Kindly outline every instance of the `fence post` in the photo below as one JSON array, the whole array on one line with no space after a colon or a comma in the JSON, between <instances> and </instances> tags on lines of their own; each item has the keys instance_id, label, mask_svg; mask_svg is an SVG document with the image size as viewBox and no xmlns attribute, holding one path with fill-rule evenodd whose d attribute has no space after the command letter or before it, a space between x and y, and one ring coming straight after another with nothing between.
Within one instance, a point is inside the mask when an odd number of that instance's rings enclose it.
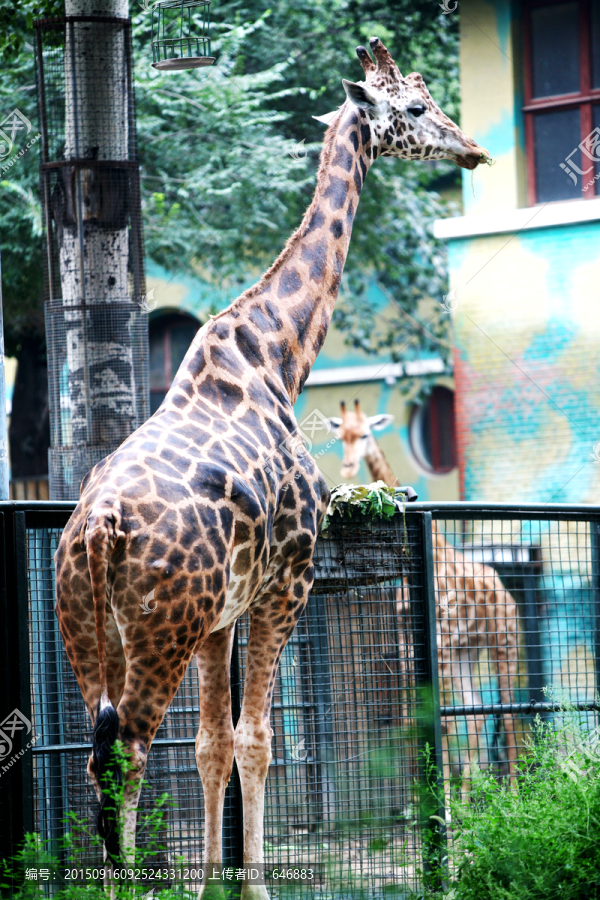
<instances>
[{"instance_id":1,"label":"fence post","mask_svg":"<svg viewBox=\"0 0 600 900\"><path fill-rule=\"evenodd\" d=\"M28 620L27 558L25 513L14 509L12 504L8 504L3 515L3 547L4 597L0 612L2 628L6 636L6 662L2 669L7 678L3 683L1 722L16 709L31 723L30 667ZM33 754L27 751L12 763L4 776L7 780L3 799L8 802L1 815L0 833L5 837L0 848L2 856L9 858L19 850L25 833L33 831L34 825L33 794ZM12 756L24 748L33 735L33 729L28 736L22 731L9 736L16 738L14 747L0 766L10 763Z\"/></svg>"},{"instance_id":2,"label":"fence post","mask_svg":"<svg viewBox=\"0 0 600 900\"><path fill-rule=\"evenodd\" d=\"M533 563L524 571L523 610L523 623L525 631L525 639L528 679L528 699L538 702L543 702L545 698L542 689L545 682L542 673L541 639L540 635L539 620L537 609L536 575L533 569Z\"/></svg>"},{"instance_id":3,"label":"fence post","mask_svg":"<svg viewBox=\"0 0 600 900\"><path fill-rule=\"evenodd\" d=\"M423 564L422 597L424 621L425 668L423 690L425 705L424 715L422 719L420 747L430 747L428 765L421 759L421 817L423 832L423 867L426 881L431 888L438 889L443 888L445 879L447 839L445 819L442 743L437 644L437 628L432 531L432 514L424 511L422 518L422 558Z\"/></svg>"},{"instance_id":4,"label":"fence post","mask_svg":"<svg viewBox=\"0 0 600 900\"><path fill-rule=\"evenodd\" d=\"M9 598L11 594L9 584L11 564L10 560L9 521L11 512L3 509L0 513L0 549L2 564L0 568L0 722L14 709L14 699L11 694L13 670L13 661L10 656L11 644L15 643L9 637ZM14 793L12 789L12 775L7 773L0 781L0 808L3 812L0 816L0 860L10 857L14 850L14 842L17 838L17 823L13 821L14 803ZM2 772L2 762L0 762L0 772Z\"/></svg>"},{"instance_id":5,"label":"fence post","mask_svg":"<svg viewBox=\"0 0 600 900\"><path fill-rule=\"evenodd\" d=\"M335 740L333 724L333 706L331 690L332 676L330 662L328 628L331 624L327 616L325 599L320 591L315 592L311 591L306 612L308 616L308 632L310 644L312 688L316 706L314 721L316 757L316 776L319 787L317 800L318 808L317 817L322 821L325 833L333 827L337 811L335 768ZM339 614L339 605L335 607Z\"/></svg>"},{"instance_id":6,"label":"fence post","mask_svg":"<svg viewBox=\"0 0 600 900\"><path fill-rule=\"evenodd\" d=\"M19 709L30 722L32 716L30 678L29 619L28 600L28 568L26 518L26 513L18 510L14 515L14 554L17 619L16 643L18 648L18 677ZM23 827L24 833L34 831L33 780L33 753L25 753L21 760Z\"/></svg>"},{"instance_id":7,"label":"fence post","mask_svg":"<svg viewBox=\"0 0 600 900\"><path fill-rule=\"evenodd\" d=\"M0 265L0 500L9 500L8 438L6 408L6 397L4 363L4 343L3 320L1 263Z\"/></svg>"},{"instance_id":8,"label":"fence post","mask_svg":"<svg viewBox=\"0 0 600 900\"><path fill-rule=\"evenodd\" d=\"M600 695L600 521L593 519L590 525L592 572L592 584L594 635L595 678L596 700Z\"/></svg>"}]
</instances>

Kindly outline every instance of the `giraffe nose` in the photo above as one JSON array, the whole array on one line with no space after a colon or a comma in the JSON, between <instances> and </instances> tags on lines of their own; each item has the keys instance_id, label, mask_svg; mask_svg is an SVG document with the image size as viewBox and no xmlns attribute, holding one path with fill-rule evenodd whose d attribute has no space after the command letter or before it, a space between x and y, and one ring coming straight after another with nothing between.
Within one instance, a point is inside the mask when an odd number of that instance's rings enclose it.
<instances>
[{"instance_id":1,"label":"giraffe nose","mask_svg":"<svg viewBox=\"0 0 600 900\"><path fill-rule=\"evenodd\" d=\"M460 167L471 170L482 164L487 163L491 164L491 157L489 151L485 148L479 145L471 139L465 136L464 151L462 148L454 156L455 160Z\"/></svg>"}]
</instances>

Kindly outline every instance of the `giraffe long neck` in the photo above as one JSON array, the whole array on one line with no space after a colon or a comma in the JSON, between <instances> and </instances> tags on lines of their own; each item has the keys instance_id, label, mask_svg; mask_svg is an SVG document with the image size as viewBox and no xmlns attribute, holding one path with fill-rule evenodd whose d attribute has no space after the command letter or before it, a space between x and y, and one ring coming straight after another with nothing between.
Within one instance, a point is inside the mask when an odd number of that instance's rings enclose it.
<instances>
[{"instance_id":1,"label":"giraffe long neck","mask_svg":"<svg viewBox=\"0 0 600 900\"><path fill-rule=\"evenodd\" d=\"M383 451L371 433L369 440L365 457L365 461L374 481L383 480L389 487L398 487L399 483L398 478L394 475L392 470ZM436 561L441 560L440 551L446 551L449 546L443 537L435 520L432 520L432 533L434 553Z\"/></svg>"},{"instance_id":2,"label":"giraffe long neck","mask_svg":"<svg viewBox=\"0 0 600 900\"><path fill-rule=\"evenodd\" d=\"M371 433L367 446L367 450L365 456L365 460L374 481L381 480L385 482L388 486L395 487L398 485L398 479L394 475L390 466L381 448Z\"/></svg>"},{"instance_id":3,"label":"giraffe long neck","mask_svg":"<svg viewBox=\"0 0 600 900\"><path fill-rule=\"evenodd\" d=\"M324 341L338 293L361 189L372 159L377 154L365 113L346 102L325 135L315 195L298 229L291 237L279 257L256 285L246 291L210 324L210 328L224 337L234 337L238 349L253 368L261 373L267 385L274 378L283 382L283 387L293 404L300 392Z\"/></svg>"}]
</instances>

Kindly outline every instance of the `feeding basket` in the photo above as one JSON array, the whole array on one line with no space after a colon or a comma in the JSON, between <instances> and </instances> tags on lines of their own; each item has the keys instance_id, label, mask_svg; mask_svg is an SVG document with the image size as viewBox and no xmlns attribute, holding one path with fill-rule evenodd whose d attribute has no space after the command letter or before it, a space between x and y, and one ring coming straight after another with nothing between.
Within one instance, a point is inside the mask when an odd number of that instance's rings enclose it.
<instances>
[{"instance_id":1,"label":"feeding basket","mask_svg":"<svg viewBox=\"0 0 600 900\"><path fill-rule=\"evenodd\" d=\"M396 582L406 575L411 564L409 540L402 515L399 511L392 519L369 519L358 514L347 520L337 513L332 518L326 533L320 535L318 547L314 557L315 577L312 593L345 593L349 588L366 587Z\"/></svg>"},{"instance_id":2,"label":"feeding basket","mask_svg":"<svg viewBox=\"0 0 600 900\"><path fill-rule=\"evenodd\" d=\"M380 481L369 485L338 485L332 492L317 551L314 558L315 576L313 592L344 592L350 587L365 587L398 581L406 574L411 563L408 532L404 512L404 503L408 497L416 497L414 490L408 487L396 491Z\"/></svg>"},{"instance_id":3,"label":"feeding basket","mask_svg":"<svg viewBox=\"0 0 600 900\"><path fill-rule=\"evenodd\" d=\"M216 57L210 56L209 20L210 8L210 0L164 0L155 5L152 10L152 42L153 68L170 71L198 68L213 65Z\"/></svg>"}]
</instances>

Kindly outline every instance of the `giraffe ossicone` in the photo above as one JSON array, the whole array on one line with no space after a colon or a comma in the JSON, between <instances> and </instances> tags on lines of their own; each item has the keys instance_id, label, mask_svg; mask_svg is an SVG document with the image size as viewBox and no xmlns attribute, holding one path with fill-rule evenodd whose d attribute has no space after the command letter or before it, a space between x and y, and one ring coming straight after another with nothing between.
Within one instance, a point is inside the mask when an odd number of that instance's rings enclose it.
<instances>
[{"instance_id":1,"label":"giraffe ossicone","mask_svg":"<svg viewBox=\"0 0 600 900\"><path fill-rule=\"evenodd\" d=\"M101 804L99 829L111 860L122 863L133 859L137 799L151 743L193 655L198 663L200 720L195 753L205 799L205 863L221 863L224 792L236 757L244 806L244 863L263 863L264 788L271 756L270 705L279 659L305 604L313 581L313 549L330 492L311 455L299 451L293 406L321 349L337 296L361 189L370 166L380 154L407 159L451 159L472 169L488 155L440 111L416 72L403 78L381 41L370 40L376 63L362 46L357 52L366 76L363 82L343 82L347 98L331 122L324 139L314 198L296 232L262 278L198 331L160 409L82 481L79 503L64 531L56 555L57 616L65 646L94 726L94 750L88 766ZM242 711L235 730L231 718L229 667L236 618L249 608L251 620ZM107 801L102 780L111 765L111 746L120 738L134 766L117 813ZM242 899L267 898L266 887L245 884ZM138 600L153 592L157 607L146 616Z\"/></svg>"}]
</instances>

